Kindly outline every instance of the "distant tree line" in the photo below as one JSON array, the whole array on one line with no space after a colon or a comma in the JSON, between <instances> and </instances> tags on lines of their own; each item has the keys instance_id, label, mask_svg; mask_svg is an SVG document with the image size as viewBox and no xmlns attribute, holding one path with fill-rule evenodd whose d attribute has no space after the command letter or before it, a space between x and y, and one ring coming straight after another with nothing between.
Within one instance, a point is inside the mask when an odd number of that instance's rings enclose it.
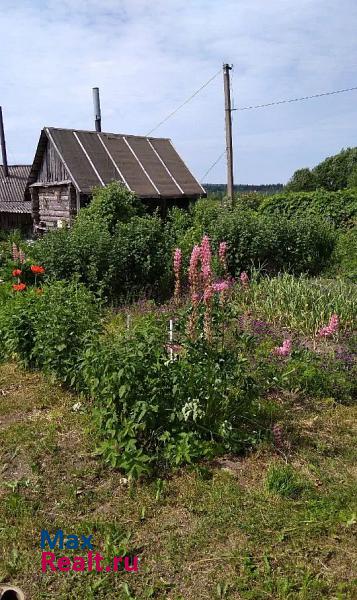
<instances>
[{"instance_id":1,"label":"distant tree line","mask_svg":"<svg viewBox=\"0 0 357 600\"><path fill-rule=\"evenodd\" d=\"M271 195L279 192L283 190L284 185L279 183L277 184L266 184L262 185L242 184L238 184L234 186L234 191L237 193L253 193L255 192L264 195ZM226 184L203 184L203 186L209 195L213 195L219 197L226 195Z\"/></svg>"}]
</instances>

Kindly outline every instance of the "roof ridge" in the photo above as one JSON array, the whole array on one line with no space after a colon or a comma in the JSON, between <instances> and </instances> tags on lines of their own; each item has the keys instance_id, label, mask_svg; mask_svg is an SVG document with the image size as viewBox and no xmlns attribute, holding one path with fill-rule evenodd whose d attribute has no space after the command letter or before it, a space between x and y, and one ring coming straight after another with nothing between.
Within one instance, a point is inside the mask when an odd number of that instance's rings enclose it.
<instances>
[{"instance_id":1,"label":"roof ridge","mask_svg":"<svg viewBox=\"0 0 357 600\"><path fill-rule=\"evenodd\" d=\"M122 137L130 137L146 139L163 140L171 140L171 138L165 137L159 137L143 135L113 132L105 131L97 132L96 130L71 128L67 127L68 128L58 127L45 126L41 129L46 129L53 130L86 133L108 135L112 135Z\"/></svg>"}]
</instances>

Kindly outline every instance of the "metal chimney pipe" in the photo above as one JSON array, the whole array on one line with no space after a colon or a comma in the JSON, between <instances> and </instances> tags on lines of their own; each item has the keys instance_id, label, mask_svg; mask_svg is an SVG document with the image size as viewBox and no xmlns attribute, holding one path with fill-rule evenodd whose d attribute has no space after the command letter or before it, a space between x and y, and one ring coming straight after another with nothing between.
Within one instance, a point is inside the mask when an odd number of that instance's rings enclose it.
<instances>
[{"instance_id":1,"label":"metal chimney pipe","mask_svg":"<svg viewBox=\"0 0 357 600\"><path fill-rule=\"evenodd\" d=\"M97 87L93 88L93 99L94 107L95 125L95 129L97 132L101 132L101 113L100 104L99 89L100 88Z\"/></svg>"},{"instance_id":2,"label":"metal chimney pipe","mask_svg":"<svg viewBox=\"0 0 357 600\"><path fill-rule=\"evenodd\" d=\"M4 174L5 177L9 177L9 172L7 159L6 146L4 127L3 122L2 108L0 105L0 139L2 155L3 166Z\"/></svg>"}]
</instances>

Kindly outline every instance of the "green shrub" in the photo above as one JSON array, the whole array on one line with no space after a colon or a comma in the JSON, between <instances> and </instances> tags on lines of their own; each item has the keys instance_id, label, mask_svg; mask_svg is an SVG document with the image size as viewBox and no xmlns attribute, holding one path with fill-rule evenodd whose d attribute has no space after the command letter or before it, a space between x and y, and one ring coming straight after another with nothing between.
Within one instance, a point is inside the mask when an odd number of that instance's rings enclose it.
<instances>
[{"instance_id":1,"label":"green shrub","mask_svg":"<svg viewBox=\"0 0 357 600\"><path fill-rule=\"evenodd\" d=\"M259 210L262 214L271 215L275 217L300 218L306 219L312 217L317 217L326 221L333 226L339 228L346 228L351 227L357 218L357 189L347 189L338 191L330 191L320 190L308 192L291 192L287 191L266 198L260 206Z\"/></svg>"},{"instance_id":2,"label":"green shrub","mask_svg":"<svg viewBox=\"0 0 357 600\"><path fill-rule=\"evenodd\" d=\"M161 219L157 216L144 216L142 217L133 217L128 223L118 223L112 237L111 266L111 291L113 295L136 297L145 292L147 296L161 296L167 294L171 276L171 255L167 246L164 226Z\"/></svg>"},{"instance_id":3,"label":"green shrub","mask_svg":"<svg viewBox=\"0 0 357 600\"><path fill-rule=\"evenodd\" d=\"M81 210L77 218L77 222L80 228L82 218L86 221L90 220L94 222L98 221L100 222L105 221L108 232L113 233L118 222L126 223L134 216L142 215L145 211L144 206L134 193L128 191L126 187L114 181L104 187L94 189L93 193L93 197L89 205Z\"/></svg>"},{"instance_id":4,"label":"green shrub","mask_svg":"<svg viewBox=\"0 0 357 600\"><path fill-rule=\"evenodd\" d=\"M8 356L19 358L22 363L27 366L31 365L33 348L35 343L35 327L38 320L38 309L39 297L32 289L31 291L10 296L1 308L0 315L0 329L1 333L3 358Z\"/></svg>"},{"instance_id":5,"label":"green shrub","mask_svg":"<svg viewBox=\"0 0 357 600\"><path fill-rule=\"evenodd\" d=\"M213 454L224 449L236 451L241 449L250 441L244 418L252 409L252 403L256 393L255 383L248 373L244 359L235 353L207 346L201 342L183 347L179 358L170 362L165 344L166 329L160 322L142 321L129 332L118 332L102 337L86 349L81 370L84 383L95 400L99 425L104 437L102 452L108 462L125 470L131 475L143 473L160 464L180 464Z\"/></svg>"},{"instance_id":6,"label":"green shrub","mask_svg":"<svg viewBox=\"0 0 357 600\"><path fill-rule=\"evenodd\" d=\"M222 212L211 233L212 238L217 246L220 240L225 240L228 244L228 262L231 274L237 277L242 270L247 270L253 267L262 267L267 271L272 273L286 270L295 273L307 272L311 274L316 274L327 264L334 247L334 236L331 230L318 219L277 219L272 217L260 215L252 211L241 211L237 209L231 212Z\"/></svg>"},{"instance_id":7,"label":"green shrub","mask_svg":"<svg viewBox=\"0 0 357 600\"><path fill-rule=\"evenodd\" d=\"M171 258L167 252L165 228L159 216L139 215L143 210L140 203L133 195L116 183L95 191L92 203L87 207L81 210L72 228L68 230L58 230L48 233L35 244L31 252L32 256L45 266L48 277L53 280L76 278L95 292L104 294L111 298L134 298L146 292L156 295L167 293L170 280Z\"/></svg>"},{"instance_id":8,"label":"green shrub","mask_svg":"<svg viewBox=\"0 0 357 600\"><path fill-rule=\"evenodd\" d=\"M326 274L330 276L340 276L349 278L356 283L357 281L357 226L356 226L346 231L341 231L338 236L335 249L331 259L331 263L326 270Z\"/></svg>"},{"instance_id":9,"label":"green shrub","mask_svg":"<svg viewBox=\"0 0 357 600\"><path fill-rule=\"evenodd\" d=\"M171 242L171 248L180 247L184 256L184 266L187 267L190 253L194 244L199 243L204 233L209 234L216 248L222 240L228 242L228 262L231 275L238 276L242 270L247 270L253 267L262 267L268 272L277 272L286 270L295 273L307 272L311 274L319 273L329 261L334 248L335 236L331 228L317 217L289 219L284 217L276 218L245 207L241 202L233 209L223 208L219 202L212 200L208 201L200 200L191 211L190 218L183 219L177 210L171 214L168 231Z\"/></svg>"},{"instance_id":10,"label":"green shrub","mask_svg":"<svg viewBox=\"0 0 357 600\"><path fill-rule=\"evenodd\" d=\"M99 328L99 321L100 313L98 305L93 296L84 286L72 283L56 282L43 288L43 293L39 295L35 290L19 293L9 299L1 311L0 326L3 339L4 351L7 356L17 356L25 365L39 368L76 387L81 378L78 368L79 359L89 339Z\"/></svg>"}]
</instances>

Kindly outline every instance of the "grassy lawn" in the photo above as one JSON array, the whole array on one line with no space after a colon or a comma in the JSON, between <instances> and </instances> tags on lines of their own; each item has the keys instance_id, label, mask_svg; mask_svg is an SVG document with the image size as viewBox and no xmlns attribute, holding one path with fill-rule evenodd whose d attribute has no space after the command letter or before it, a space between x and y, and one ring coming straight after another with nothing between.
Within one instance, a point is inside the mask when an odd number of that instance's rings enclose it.
<instances>
[{"instance_id":1,"label":"grassy lawn","mask_svg":"<svg viewBox=\"0 0 357 600\"><path fill-rule=\"evenodd\" d=\"M345 599L357 597L356 572L353 567L356 512L355 419L356 407L337 405L331 399L307 400L294 393L275 398L288 425L290 446L284 455L265 443L253 453L244 457L227 457L214 463L180 470L167 479L129 485L120 473L106 469L95 455L95 434L92 430L90 407L74 410L73 405L81 400L49 382L40 374L23 371L19 366L10 363L0 366L1 485L0 490L0 577L2 581L19 585L31 600L111 598L116 599L167 598L178 600L227 598L242 599L318 598ZM52 533L61 528L67 534L93 534L94 548L108 558L126 553L136 554L141 558L138 573L41 573L40 531L44 528ZM58 557L77 553L57 550Z\"/></svg>"}]
</instances>

